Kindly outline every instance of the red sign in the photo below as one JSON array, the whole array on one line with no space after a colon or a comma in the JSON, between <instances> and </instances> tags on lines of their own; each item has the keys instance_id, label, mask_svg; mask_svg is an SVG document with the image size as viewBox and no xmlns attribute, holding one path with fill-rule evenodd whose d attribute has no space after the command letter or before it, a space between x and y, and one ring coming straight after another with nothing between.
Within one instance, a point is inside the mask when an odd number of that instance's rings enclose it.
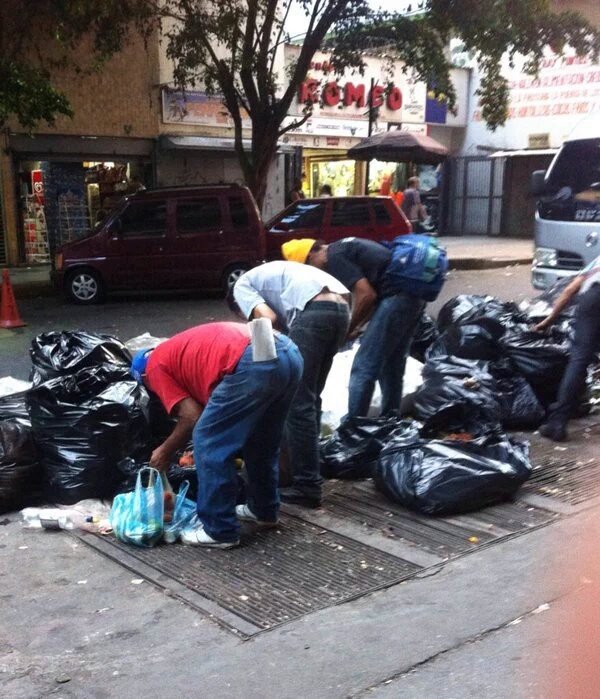
<instances>
[{"instance_id":1,"label":"red sign","mask_svg":"<svg viewBox=\"0 0 600 699\"><path fill-rule=\"evenodd\" d=\"M39 205L43 206L45 202L44 201L44 189L43 174L41 169L31 171L31 177L32 191L35 198L35 202Z\"/></svg>"},{"instance_id":2,"label":"red sign","mask_svg":"<svg viewBox=\"0 0 600 699\"><path fill-rule=\"evenodd\" d=\"M402 93L400 89L392 85L389 89L379 85L374 86L370 95L366 95L366 84L355 84L351 82L347 82L342 86L333 81L326 83L319 93L320 82L315 79L308 79L299 86L298 101L304 104L309 103L316 104L321 100L326 107L335 107L342 103L345 107L354 106L362 109L368 103L376 108L385 105L390 111L396 111L402 108Z\"/></svg>"}]
</instances>

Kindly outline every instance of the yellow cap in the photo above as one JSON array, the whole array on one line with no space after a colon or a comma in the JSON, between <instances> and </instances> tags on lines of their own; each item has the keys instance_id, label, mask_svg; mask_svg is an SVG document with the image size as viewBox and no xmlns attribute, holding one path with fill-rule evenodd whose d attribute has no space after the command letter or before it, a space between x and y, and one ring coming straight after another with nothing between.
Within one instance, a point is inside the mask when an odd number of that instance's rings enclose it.
<instances>
[{"instance_id":1,"label":"yellow cap","mask_svg":"<svg viewBox=\"0 0 600 699\"><path fill-rule=\"evenodd\" d=\"M289 261L293 261L301 263L305 263L309 253L315 242L315 239L294 239L287 242L282 245L282 253L284 258Z\"/></svg>"}]
</instances>

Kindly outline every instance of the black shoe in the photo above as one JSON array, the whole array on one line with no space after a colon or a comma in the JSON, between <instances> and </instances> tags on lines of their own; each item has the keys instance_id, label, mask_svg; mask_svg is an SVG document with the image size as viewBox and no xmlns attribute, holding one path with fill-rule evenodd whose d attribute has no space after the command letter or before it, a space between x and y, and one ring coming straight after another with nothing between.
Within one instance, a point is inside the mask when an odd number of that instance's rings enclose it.
<instances>
[{"instance_id":1,"label":"black shoe","mask_svg":"<svg viewBox=\"0 0 600 699\"><path fill-rule=\"evenodd\" d=\"M302 490L294 486L280 488L280 500L285 503L298 505L309 508L317 508L321 507L322 501L320 496L308 494Z\"/></svg>"},{"instance_id":2,"label":"black shoe","mask_svg":"<svg viewBox=\"0 0 600 699\"><path fill-rule=\"evenodd\" d=\"M566 427L564 425L550 422L548 422L540 426L539 431L541 435L553 441L560 442L565 441L567 437Z\"/></svg>"}]
</instances>

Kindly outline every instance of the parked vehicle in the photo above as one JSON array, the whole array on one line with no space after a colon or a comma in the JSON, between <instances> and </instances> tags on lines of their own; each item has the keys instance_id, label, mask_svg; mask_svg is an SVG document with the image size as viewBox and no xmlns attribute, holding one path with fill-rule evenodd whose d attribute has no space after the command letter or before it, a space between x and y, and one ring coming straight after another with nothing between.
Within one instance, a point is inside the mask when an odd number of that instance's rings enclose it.
<instances>
[{"instance_id":1,"label":"parked vehicle","mask_svg":"<svg viewBox=\"0 0 600 699\"><path fill-rule=\"evenodd\" d=\"M291 204L267 223L267 259L281 259L281 244L295 238L314 238L323 240L328 243L350 236L365 238L377 241L389 240L412 231L411 224L392 199L388 197L353 196L347 197L316 198L299 200Z\"/></svg>"},{"instance_id":2,"label":"parked vehicle","mask_svg":"<svg viewBox=\"0 0 600 699\"><path fill-rule=\"evenodd\" d=\"M53 276L54 285L75 303L90 304L101 302L109 291L123 290L214 289L226 290L247 270L265 259L265 232L256 204L248 188L235 185L166 188L143 191L125 198L119 207L87 236L62 246L55 258Z\"/></svg>"},{"instance_id":3,"label":"parked vehicle","mask_svg":"<svg viewBox=\"0 0 600 699\"><path fill-rule=\"evenodd\" d=\"M597 119L585 119L574 131L558 152L547 171L537 171L532 174L531 191L538 198L535 225L535 252L532 273L532 283L535 288L542 289L548 288L561 278L575 274L600 254L600 126Z\"/></svg>"}]
</instances>

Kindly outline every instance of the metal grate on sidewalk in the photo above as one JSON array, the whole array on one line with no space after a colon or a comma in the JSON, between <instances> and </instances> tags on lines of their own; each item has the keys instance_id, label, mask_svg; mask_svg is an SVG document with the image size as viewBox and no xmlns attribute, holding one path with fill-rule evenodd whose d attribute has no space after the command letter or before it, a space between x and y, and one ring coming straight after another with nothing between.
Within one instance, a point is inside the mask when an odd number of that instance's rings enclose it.
<instances>
[{"instance_id":1,"label":"metal grate on sidewalk","mask_svg":"<svg viewBox=\"0 0 600 699\"><path fill-rule=\"evenodd\" d=\"M410 562L293 517L282 515L280 529L252 532L251 537L242 538L242 546L229 550L203 549L176 544L144 549L123 544L111 537L84 536L84 540L108 556L106 544L119 552L114 558L134 571L138 562L197 593L196 607L203 609L203 598L213 603L206 610L223 622L248 636L323 608L343 602L396 583L416 573L421 567Z\"/></svg>"}]
</instances>

